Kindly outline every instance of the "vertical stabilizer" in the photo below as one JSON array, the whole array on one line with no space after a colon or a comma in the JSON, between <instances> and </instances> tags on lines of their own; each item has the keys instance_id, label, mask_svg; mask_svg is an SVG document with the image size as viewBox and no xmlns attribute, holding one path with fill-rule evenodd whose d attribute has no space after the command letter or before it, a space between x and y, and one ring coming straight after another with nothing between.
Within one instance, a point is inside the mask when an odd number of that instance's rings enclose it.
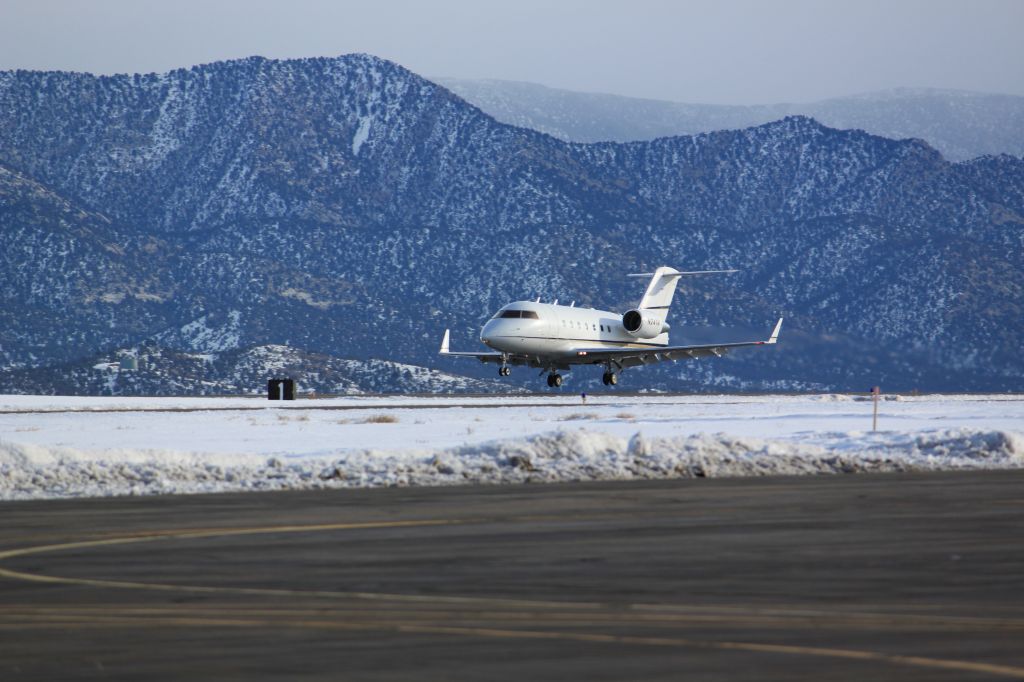
<instances>
[{"instance_id":1,"label":"vertical stabilizer","mask_svg":"<svg viewBox=\"0 0 1024 682\"><path fill-rule=\"evenodd\" d=\"M673 268L667 266L663 266L656 269L654 273L644 273L630 274L629 277L651 277L650 282L637 308L648 319L654 318L664 323L666 319L681 273Z\"/></svg>"},{"instance_id":2,"label":"vertical stabilizer","mask_svg":"<svg viewBox=\"0 0 1024 682\"><path fill-rule=\"evenodd\" d=\"M681 273L671 267L663 266L656 269L638 307L641 310L667 310L671 304Z\"/></svg>"},{"instance_id":3,"label":"vertical stabilizer","mask_svg":"<svg viewBox=\"0 0 1024 682\"><path fill-rule=\"evenodd\" d=\"M652 277L637 309L643 311L649 317L656 317L664 323L680 277L709 274L733 273L738 271L733 269L728 270L680 271L668 266L663 266L656 269L654 273L646 273L630 274L629 277Z\"/></svg>"}]
</instances>

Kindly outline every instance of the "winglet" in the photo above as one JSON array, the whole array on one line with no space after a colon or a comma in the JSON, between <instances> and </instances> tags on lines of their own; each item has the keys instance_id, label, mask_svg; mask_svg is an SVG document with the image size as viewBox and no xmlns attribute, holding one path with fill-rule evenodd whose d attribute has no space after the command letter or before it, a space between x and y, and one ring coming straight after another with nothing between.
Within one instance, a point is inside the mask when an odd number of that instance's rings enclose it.
<instances>
[{"instance_id":1,"label":"winglet","mask_svg":"<svg viewBox=\"0 0 1024 682\"><path fill-rule=\"evenodd\" d=\"M446 354L450 352L450 330L446 328L443 338L439 352L441 354Z\"/></svg>"},{"instance_id":2,"label":"winglet","mask_svg":"<svg viewBox=\"0 0 1024 682\"><path fill-rule=\"evenodd\" d=\"M769 344L776 344L777 342L783 320L784 319L780 317L769 339L766 343Z\"/></svg>"}]
</instances>

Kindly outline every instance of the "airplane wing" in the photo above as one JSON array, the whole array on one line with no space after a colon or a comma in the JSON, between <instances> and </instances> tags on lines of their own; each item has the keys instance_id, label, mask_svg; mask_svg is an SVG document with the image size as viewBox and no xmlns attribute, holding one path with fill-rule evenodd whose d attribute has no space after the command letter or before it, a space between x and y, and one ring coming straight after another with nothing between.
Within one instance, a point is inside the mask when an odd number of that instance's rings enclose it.
<instances>
[{"instance_id":1,"label":"airplane wing","mask_svg":"<svg viewBox=\"0 0 1024 682\"><path fill-rule=\"evenodd\" d=\"M734 348L776 344L783 321L780 317L771 335L767 340L747 342L678 346L668 346L653 348L610 347L601 347L578 349L574 360L575 364L612 362L622 367L631 367L669 360L673 361L711 356L721 357Z\"/></svg>"}]
</instances>

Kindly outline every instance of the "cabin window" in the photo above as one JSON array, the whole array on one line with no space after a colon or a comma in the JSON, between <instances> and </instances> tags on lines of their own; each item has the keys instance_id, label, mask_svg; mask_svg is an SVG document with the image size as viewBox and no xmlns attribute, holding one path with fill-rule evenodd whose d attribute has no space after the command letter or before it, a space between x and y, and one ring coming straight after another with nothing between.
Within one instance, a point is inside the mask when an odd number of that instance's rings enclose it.
<instances>
[{"instance_id":1,"label":"cabin window","mask_svg":"<svg viewBox=\"0 0 1024 682\"><path fill-rule=\"evenodd\" d=\"M506 310L501 313L500 318L520 318L522 311L516 310Z\"/></svg>"},{"instance_id":2,"label":"cabin window","mask_svg":"<svg viewBox=\"0 0 1024 682\"><path fill-rule=\"evenodd\" d=\"M600 327L600 331L603 332L605 331L605 328L603 324L601 324Z\"/></svg>"},{"instance_id":3,"label":"cabin window","mask_svg":"<svg viewBox=\"0 0 1024 682\"><path fill-rule=\"evenodd\" d=\"M539 319L538 313L534 311L524 310L521 315L523 319Z\"/></svg>"}]
</instances>

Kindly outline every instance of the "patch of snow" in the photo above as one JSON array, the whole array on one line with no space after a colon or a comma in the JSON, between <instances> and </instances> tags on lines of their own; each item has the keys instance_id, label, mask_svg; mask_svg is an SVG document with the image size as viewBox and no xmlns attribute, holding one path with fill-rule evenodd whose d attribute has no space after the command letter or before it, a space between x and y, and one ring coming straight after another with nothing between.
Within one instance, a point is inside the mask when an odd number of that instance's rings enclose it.
<instances>
[{"instance_id":1,"label":"patch of snow","mask_svg":"<svg viewBox=\"0 0 1024 682\"><path fill-rule=\"evenodd\" d=\"M805 442L705 434L682 437L646 439L639 431L630 440L598 431L574 430L441 450L384 451L369 449L328 457L311 457L294 460L254 455L215 455L157 450L91 452L0 442L0 499L29 499L63 497L392 486L409 486L781 475L1024 468L1024 437L1004 432L963 429L876 436L834 434Z\"/></svg>"},{"instance_id":2,"label":"patch of snow","mask_svg":"<svg viewBox=\"0 0 1024 682\"><path fill-rule=\"evenodd\" d=\"M909 396L880 405L880 432L870 432L872 405L842 396L590 396L586 405L568 396L524 396L486 397L356 397L276 403L254 398L86 398L39 396L0 396L0 499L399 485L436 485L683 477L1012 468L1024 467L1024 398L1017 396Z\"/></svg>"},{"instance_id":3,"label":"patch of snow","mask_svg":"<svg viewBox=\"0 0 1024 682\"><path fill-rule=\"evenodd\" d=\"M213 322L210 315L205 315L185 325L177 330L172 330L155 335L154 339L161 342L170 342L177 341L195 351L206 353L217 353L236 348L239 344L241 336L241 312L237 310L231 310L220 324Z\"/></svg>"},{"instance_id":4,"label":"patch of snow","mask_svg":"<svg viewBox=\"0 0 1024 682\"><path fill-rule=\"evenodd\" d=\"M353 137L352 144L352 152L354 156L358 156L361 148L368 138L370 131L372 121L372 117L368 116L362 116L360 120L359 126Z\"/></svg>"}]
</instances>

